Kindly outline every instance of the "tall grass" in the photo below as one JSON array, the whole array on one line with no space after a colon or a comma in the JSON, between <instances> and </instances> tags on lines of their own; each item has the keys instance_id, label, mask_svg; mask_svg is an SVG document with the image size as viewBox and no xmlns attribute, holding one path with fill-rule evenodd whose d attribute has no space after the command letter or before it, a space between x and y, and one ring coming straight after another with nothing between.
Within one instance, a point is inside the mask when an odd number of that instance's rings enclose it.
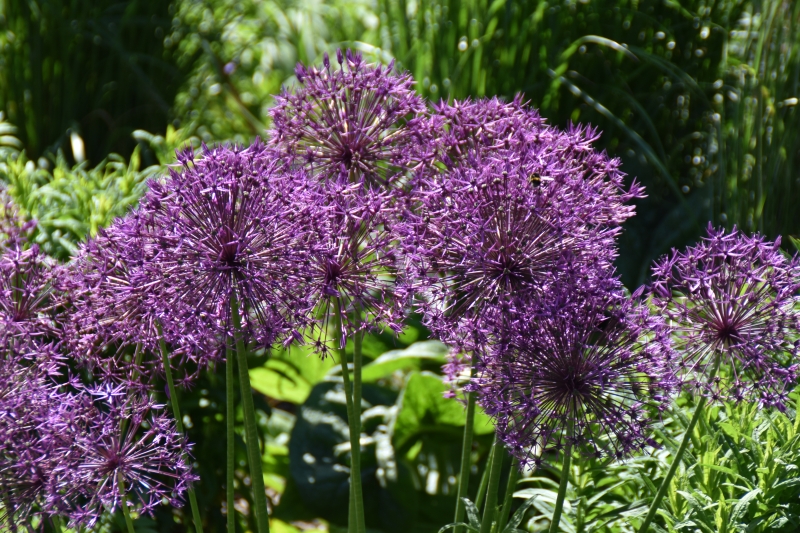
<instances>
[{"instance_id":1,"label":"tall grass","mask_svg":"<svg viewBox=\"0 0 800 533\"><path fill-rule=\"evenodd\" d=\"M137 129L162 132L170 119L173 100L183 77L174 60L181 30L171 13L170 3L160 0L133 0L126 2L115 0L1 0L0 5L0 108L18 129L18 135L28 155L34 159L68 144L70 131L79 134L86 142L88 160L97 162L113 151L129 156L135 145L130 134Z\"/></svg>"}]
</instances>

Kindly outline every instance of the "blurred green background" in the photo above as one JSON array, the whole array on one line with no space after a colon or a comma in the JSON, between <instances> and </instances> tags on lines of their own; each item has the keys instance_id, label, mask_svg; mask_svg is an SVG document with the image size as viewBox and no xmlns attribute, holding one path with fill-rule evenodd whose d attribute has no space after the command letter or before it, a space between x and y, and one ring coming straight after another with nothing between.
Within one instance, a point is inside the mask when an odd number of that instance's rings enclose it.
<instances>
[{"instance_id":1,"label":"blurred green background","mask_svg":"<svg viewBox=\"0 0 800 533\"><path fill-rule=\"evenodd\" d=\"M292 87L296 62L319 63L323 53L353 47L372 61L391 61L414 75L419 92L432 100L499 95L508 99L521 91L551 124L592 123L603 131L598 147L623 160L623 170L646 186L648 196L640 201L620 240L619 272L630 289L646 281L653 258L697 239L708 222L783 237L785 248L800 231L800 111L800 3L790 0L174 0L1 0L0 15L0 181L26 216L40 221L34 237L51 256L67 261L79 242L136 204L148 178L159 175L180 145L229 141L248 142L269 127L267 110L283 86ZM364 395L372 407L365 425L370 441L364 476L374 501L368 501L371 525L384 531L436 531L452 515L454 456L460 444L460 411L440 402L442 346L423 342L427 333L412 321L404 337L372 336L373 391ZM339 454L341 407L334 399L335 369L307 354L278 354L270 358L253 356L251 372L258 391L270 496L276 506L277 532L336 528L347 505ZM223 531L221 476L223 395L213 374L183 398L201 475L201 503L212 531ZM624 519L660 470L657 456L629 465L629 483L593 501L594 522L569 510L577 531L627 531ZM729 505L720 530L720 507L707 520L709 531L735 531L746 518L775 531L794 531L758 516L766 508L790 504L771 501L752 506ZM752 435L720 429L702 443L710 453L754 442ZM155 520L138 520L140 531L182 531L183 512L164 509ZM680 481L710 498L742 498L734 489L702 488L708 476ZM677 531L689 515L698 530L706 530L688 500L671 502ZM769 430L795 454L797 422ZM617 483L595 479L590 470L576 474L576 489ZM756 445L750 476L758 485L764 456ZM483 462L489 441L480 440L474 460ZM240 512L247 518L248 495L242 490ZM119 517L109 517L104 528L120 528ZM548 480L526 481L546 493ZM528 528L537 530L537 513L532 509ZM745 487L732 469L728 483ZM680 418L665 423L680 433ZM324 490L308 479L327 479ZM248 485L243 467L239 488ZM334 417L320 423L319 411Z\"/></svg>"}]
</instances>

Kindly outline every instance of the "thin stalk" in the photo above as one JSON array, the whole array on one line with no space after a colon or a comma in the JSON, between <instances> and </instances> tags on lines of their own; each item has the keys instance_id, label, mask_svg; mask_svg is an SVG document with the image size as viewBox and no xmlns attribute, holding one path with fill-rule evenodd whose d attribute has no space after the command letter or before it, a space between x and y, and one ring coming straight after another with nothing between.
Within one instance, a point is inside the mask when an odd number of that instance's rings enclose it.
<instances>
[{"instance_id":1,"label":"thin stalk","mask_svg":"<svg viewBox=\"0 0 800 533\"><path fill-rule=\"evenodd\" d=\"M135 531L128 507L126 495L126 490L125 486L124 479L122 472L118 472L118 487L119 487L121 503L120 504L122 509L128 532L129 533L135 533Z\"/></svg>"},{"instance_id":2,"label":"thin stalk","mask_svg":"<svg viewBox=\"0 0 800 533\"><path fill-rule=\"evenodd\" d=\"M58 516L50 516L51 519L54 531L57 533L62 533L63 531L60 520Z\"/></svg>"},{"instance_id":3,"label":"thin stalk","mask_svg":"<svg viewBox=\"0 0 800 533\"><path fill-rule=\"evenodd\" d=\"M157 324L157 330L159 337L159 347L161 352L162 360L167 382L174 417L176 421L176 426L179 433L185 435L177 393L174 384L168 353L164 339L161 325ZM189 487L187 491L196 532L201 533L203 532L201 519L194 489L193 487Z\"/></svg>"},{"instance_id":4,"label":"thin stalk","mask_svg":"<svg viewBox=\"0 0 800 533\"><path fill-rule=\"evenodd\" d=\"M701 396L698 401L694 414L688 425L683 439L679 447L667 473L658 490L638 533L646 533L654 518L674 476L691 439L693 431L702 414L706 401L705 397ZM708 379L708 383L712 382L718 370L720 362L718 357L715 365Z\"/></svg>"},{"instance_id":5,"label":"thin stalk","mask_svg":"<svg viewBox=\"0 0 800 533\"><path fill-rule=\"evenodd\" d=\"M486 500L483 513L483 519L481 525L480 533L491 533L492 526L497 512L496 508L502 467L505 453L501 442L496 434L493 446L494 450L491 462L489 466L490 470Z\"/></svg>"},{"instance_id":6,"label":"thin stalk","mask_svg":"<svg viewBox=\"0 0 800 533\"><path fill-rule=\"evenodd\" d=\"M558 531L568 484L571 462L572 449L573 445L572 442L574 422L570 419L568 427L561 474L561 478L553 515L548 533L557 533Z\"/></svg>"},{"instance_id":7,"label":"thin stalk","mask_svg":"<svg viewBox=\"0 0 800 533\"><path fill-rule=\"evenodd\" d=\"M490 449L489 455L487 459L486 466L483 471L475 501L476 507L480 510L485 498L488 483L490 467L489 466L492 462L496 450L493 445Z\"/></svg>"},{"instance_id":8,"label":"thin stalk","mask_svg":"<svg viewBox=\"0 0 800 533\"><path fill-rule=\"evenodd\" d=\"M474 437L474 421L476 396L474 392L467 393L467 403L466 418L462 442L461 460L454 522L459 523L463 522L466 507L463 498L466 498L468 493L471 461L471 454ZM462 533L464 528L458 525L455 529L455 533ZM473 377L475 373L475 367L473 362L471 372Z\"/></svg>"},{"instance_id":9,"label":"thin stalk","mask_svg":"<svg viewBox=\"0 0 800 533\"><path fill-rule=\"evenodd\" d=\"M355 454L360 451L360 434L355 431L360 428L360 420L356 422L355 409L350 381L346 355L342 340L337 335L336 346L339 356L346 399L351 449L351 468L350 472L351 494L352 503L350 507L351 515L349 521L348 529L357 533L365 533L366 529L364 524L363 503L360 468L360 462L355 459ZM334 302L337 331L341 331L341 326L343 318L340 302L336 298Z\"/></svg>"},{"instance_id":10,"label":"thin stalk","mask_svg":"<svg viewBox=\"0 0 800 533\"><path fill-rule=\"evenodd\" d=\"M254 405L249 376L246 351L242 334L240 308L235 289L231 293L230 303L233 331L235 339L241 398L244 416L246 443L255 510L258 533L269 533L269 520L263 474L262 461L256 425Z\"/></svg>"},{"instance_id":11,"label":"thin stalk","mask_svg":"<svg viewBox=\"0 0 800 533\"><path fill-rule=\"evenodd\" d=\"M517 466L512 459L512 462L502 508L498 519L496 531L498 533L502 533L507 523L509 516L515 488L520 476L520 472Z\"/></svg>"},{"instance_id":12,"label":"thin stalk","mask_svg":"<svg viewBox=\"0 0 800 533\"><path fill-rule=\"evenodd\" d=\"M702 413L706 401L706 397L701 397L698 401L694 414L688 425L683 439L678 449L666 476L662 482L649 509L644 521L638 531L642 533L646 532L651 524L675 474L685 451L690 441L694 429Z\"/></svg>"},{"instance_id":13,"label":"thin stalk","mask_svg":"<svg viewBox=\"0 0 800 533\"><path fill-rule=\"evenodd\" d=\"M358 473L358 485L352 484L354 500L360 502L361 508L361 512L356 514L358 531L362 532L366 531L361 481L360 443L361 427L362 401L362 350L363 332L359 332L358 329L360 322L360 309L356 305L355 314L354 327L356 330L354 336L353 381L353 425L355 434L358 438L359 445L353 450L351 450L351 461L357 465L356 470Z\"/></svg>"},{"instance_id":14,"label":"thin stalk","mask_svg":"<svg viewBox=\"0 0 800 533\"><path fill-rule=\"evenodd\" d=\"M235 533L234 484L235 458L235 435L234 431L235 415L235 396L234 369L235 361L233 356L231 343L234 342L232 338L226 345L226 368L225 372L226 380L226 496L227 518L227 529L228 533Z\"/></svg>"}]
</instances>

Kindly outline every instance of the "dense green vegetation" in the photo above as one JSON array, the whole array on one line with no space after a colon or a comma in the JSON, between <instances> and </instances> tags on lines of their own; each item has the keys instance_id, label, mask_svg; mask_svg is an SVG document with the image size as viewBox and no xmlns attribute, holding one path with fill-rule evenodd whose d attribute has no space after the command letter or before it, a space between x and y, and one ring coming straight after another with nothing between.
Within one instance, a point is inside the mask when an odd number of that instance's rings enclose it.
<instances>
[{"instance_id":1,"label":"dense green vegetation","mask_svg":"<svg viewBox=\"0 0 800 533\"><path fill-rule=\"evenodd\" d=\"M160 175L173 158L173 150L186 143L248 142L265 131L273 95L293 82L295 62L319 63L322 53L349 46L376 62L392 60L415 76L418 91L432 100L523 93L550 123L589 122L603 130L600 146L623 160L623 170L646 185L648 197L637 203L638 215L625 225L618 268L630 289L646 281L651 261L672 248L694 241L708 222L783 237L785 246L800 234L800 114L800 3L789 0L357 0L133 1L2 0L0 16L0 182L26 217L39 221L34 239L51 256L67 262L78 243L136 204L147 179ZM364 399L370 404L362 423L368 442L362 458L368 526L378 532L433 531L451 521L464 415L459 403L444 400L440 366L447 350L412 320L404 336L372 335L364 339ZM659 520L665 531L796 531L800 526L800 421L795 410L775 414L745 403L707 410ZM336 397L338 366L293 348L290 352L251 355L250 366L263 440L265 478L277 532L338 530L346 519L348 489L340 445L348 440L344 403ZM693 408L687 403L678 417L664 414L661 449L629 461L572 466L566 516L573 532L633 532L666 470ZM211 374L181 398L201 478L198 495L208 531L223 531L224 392L221 379ZM517 527L537 532L548 526L560 472L550 468L518 481L515 509L531 498ZM184 531L184 511L165 508L154 519L139 518L136 531ZM491 430L485 417L478 423L475 464L486 462ZM250 509L246 467L237 472L237 505ZM122 515L108 517L103 531L123 531ZM477 474L471 484L473 501L481 484Z\"/></svg>"}]
</instances>

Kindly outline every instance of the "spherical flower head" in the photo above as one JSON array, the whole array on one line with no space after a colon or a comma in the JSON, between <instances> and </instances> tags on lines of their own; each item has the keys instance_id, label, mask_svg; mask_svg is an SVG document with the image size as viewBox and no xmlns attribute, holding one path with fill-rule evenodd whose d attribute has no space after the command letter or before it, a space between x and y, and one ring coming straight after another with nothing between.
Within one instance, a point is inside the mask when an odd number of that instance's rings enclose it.
<instances>
[{"instance_id":1,"label":"spherical flower head","mask_svg":"<svg viewBox=\"0 0 800 533\"><path fill-rule=\"evenodd\" d=\"M407 302L405 292L397 289L400 272L395 254L396 236L393 231L397 210L396 193L369 187L365 192L360 184L331 183L317 188L316 207L321 216L313 236L313 249L307 274L308 290L316 312L315 327L311 330L313 346L324 357L331 347L331 336L338 338L342 349L348 336L355 332L386 327L398 333L402 330L403 313ZM341 322L338 322L337 307L341 313Z\"/></svg>"},{"instance_id":2,"label":"spherical flower head","mask_svg":"<svg viewBox=\"0 0 800 533\"><path fill-rule=\"evenodd\" d=\"M294 92L283 92L271 113L273 121L272 141L281 153L291 158L298 158L319 180L348 182L384 186L400 181L406 172L422 165L432 153L430 126L425 118L426 108L423 100L413 91L413 81L410 75L394 72L393 63L387 67L367 64L361 56L349 51L337 54L339 69L332 68L326 53L323 68L298 66L296 72L300 87Z\"/></svg>"},{"instance_id":3,"label":"spherical flower head","mask_svg":"<svg viewBox=\"0 0 800 533\"><path fill-rule=\"evenodd\" d=\"M150 189L141 202L141 215L149 229L146 244L150 251L145 266L148 278L154 286L153 306L166 316L171 315L173 324L179 324L186 318L209 320L222 332L231 332L231 300L235 296L244 318L243 326L256 341L267 346L289 331L307 310L302 288L309 259L308 236L311 230L309 202L304 200L308 181L297 171L291 171L278 162L276 153L258 142L245 149L223 146L207 150L198 160L190 151L180 155L181 166L164 182L150 181ZM191 309L194 317L183 317L184 309Z\"/></svg>"},{"instance_id":4,"label":"spherical flower head","mask_svg":"<svg viewBox=\"0 0 800 533\"><path fill-rule=\"evenodd\" d=\"M795 385L800 369L796 361L800 333L795 310L798 286L798 258L787 259L779 249L780 241L772 242L759 235L747 236L735 228L730 232L715 230L709 224L707 237L684 251L674 251L657 262L653 269L653 303L674 328L674 341L678 359L676 363L686 384L696 387L713 399L758 400L763 406L784 409L787 398L787 389ZM711 373L717 368L716 375L709 383Z\"/></svg>"},{"instance_id":5,"label":"spherical flower head","mask_svg":"<svg viewBox=\"0 0 800 533\"><path fill-rule=\"evenodd\" d=\"M506 104L496 98L458 101L449 104L442 102L435 108L432 123L438 139L437 150L440 165L450 168L478 160L516 158L531 182L556 184L552 194L557 192L561 208L590 226L617 227L636 213L630 201L644 196L644 189L634 181L629 186L625 184L625 175L620 169L620 161L596 150L593 145L600 135L598 130L589 126L570 124L565 130L546 125L538 113L519 97ZM419 172L423 180L431 174Z\"/></svg>"},{"instance_id":6,"label":"spherical flower head","mask_svg":"<svg viewBox=\"0 0 800 533\"><path fill-rule=\"evenodd\" d=\"M189 456L190 447L175 427L175 422L161 412L160 407L145 399L134 399L125 395L96 400L97 409L86 432L72 445L80 451L82 459L73 472L73 484L82 488L82 499L72 515L73 524L82 523L91 527L103 511L116 509L121 503L123 491L130 505L141 504L140 512L151 514L164 498L174 507L182 507L183 497L190 484L198 479L191 471Z\"/></svg>"},{"instance_id":7,"label":"spherical flower head","mask_svg":"<svg viewBox=\"0 0 800 533\"><path fill-rule=\"evenodd\" d=\"M519 93L511 102L505 102L498 97L475 99L455 100L451 103L444 100L433 106L432 123L437 129L436 142L439 156L449 162L458 161L471 152L483 150L491 150L505 147L507 143L519 141L523 138L517 134L525 130L532 132L544 129L544 120L535 109L528 106Z\"/></svg>"},{"instance_id":8,"label":"spherical flower head","mask_svg":"<svg viewBox=\"0 0 800 533\"><path fill-rule=\"evenodd\" d=\"M452 170L425 177L417 183L416 203L409 206L399 230L403 235L404 256L423 296L418 304L428 327L445 342L457 344L473 338L478 345L493 323L502 321L548 297L549 286L566 272L571 276L589 280L610 270L616 251L614 240L615 229L589 225L573 210L574 196L564 192L571 184L531 173L532 153L525 147L513 146L488 152L472 153Z\"/></svg>"},{"instance_id":9,"label":"spherical flower head","mask_svg":"<svg viewBox=\"0 0 800 533\"><path fill-rule=\"evenodd\" d=\"M568 441L589 455L620 458L651 443L647 433L651 424L650 407L667 408L667 393L673 386L664 355L668 348L667 337L659 320L651 316L647 308L615 294L601 294L585 299L566 294L554 302L552 306L515 323L503 342L491 346L480 362L477 376L466 388L478 393L478 401L495 420L498 434L522 465L539 465L543 453L560 450Z\"/></svg>"},{"instance_id":10,"label":"spherical flower head","mask_svg":"<svg viewBox=\"0 0 800 533\"><path fill-rule=\"evenodd\" d=\"M170 358L181 363L193 361L198 371L221 355L218 340L199 317L195 317L185 301L172 302L174 313L161 313L149 300L161 287L147 265L154 254L148 245L148 229L139 210L134 210L125 217L118 219L107 229L101 229L97 236L82 245L76 257L68 266L68 275L60 282L66 310L62 338L72 356L102 380L125 380L137 376L151 376L154 371L163 372L161 356L157 356L161 337L170 345ZM179 324L174 321L176 315L183 319ZM188 376L180 380L184 382L194 376ZM194 317L195 323L186 323Z\"/></svg>"},{"instance_id":11,"label":"spherical flower head","mask_svg":"<svg viewBox=\"0 0 800 533\"><path fill-rule=\"evenodd\" d=\"M27 249L16 246L3 250L0 256L0 342L5 343L14 338L18 347L24 346L29 342L44 342L56 335L57 327L53 319L54 311L52 296L53 279L58 275L59 270L50 259L41 252L36 244Z\"/></svg>"}]
</instances>

